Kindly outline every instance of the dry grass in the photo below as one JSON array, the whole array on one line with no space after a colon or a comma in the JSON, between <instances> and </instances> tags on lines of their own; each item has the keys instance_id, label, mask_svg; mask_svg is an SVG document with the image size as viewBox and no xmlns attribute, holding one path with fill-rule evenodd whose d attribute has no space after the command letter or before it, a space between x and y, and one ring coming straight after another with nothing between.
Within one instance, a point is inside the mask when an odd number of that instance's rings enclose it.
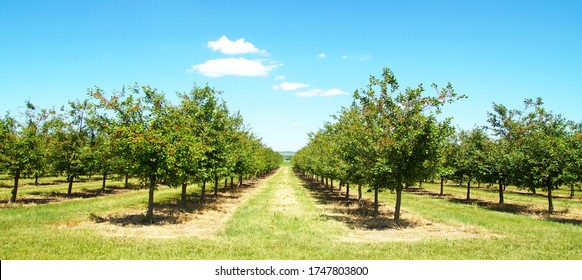
<instances>
[{"instance_id":1,"label":"dry grass","mask_svg":"<svg viewBox=\"0 0 582 280\"><path fill-rule=\"evenodd\" d=\"M373 200L363 198L361 205L357 199L357 190L352 190L350 198L346 199L344 194L339 194L337 190L331 191L326 187L322 187L319 183L305 181L306 186L310 189L313 199L317 201L319 207L323 212L322 217L339 221L346 225L347 234L341 238L341 242L382 242L405 241L411 242L432 239L451 240L475 238L499 238L503 236L491 233L484 229L475 226L453 225L434 222L410 211L402 210L401 214L402 218L397 224L393 219L393 205L388 205L384 202L379 202L379 216L373 216Z\"/></svg>"},{"instance_id":2,"label":"dry grass","mask_svg":"<svg viewBox=\"0 0 582 280\"><path fill-rule=\"evenodd\" d=\"M277 195L269 203L269 208L274 212L279 213L283 213L296 216L301 214L302 210L301 206L293 189L290 185L291 184L290 179L291 176L290 172L290 168L285 168L281 170L282 174L282 180L278 183L273 186Z\"/></svg>"},{"instance_id":3,"label":"dry grass","mask_svg":"<svg viewBox=\"0 0 582 280\"><path fill-rule=\"evenodd\" d=\"M105 236L114 237L149 238L165 238L196 237L206 239L214 239L225 227L227 221L239 206L263 188L263 182L271 177L267 177L251 183L242 188L230 189L226 193L220 192L217 198L213 199L209 198L206 203L202 204L196 201L162 203L155 206L155 224L145 224L144 209L127 209L122 212L110 213L104 216L91 216L89 220L81 222L74 227L81 228L90 228Z\"/></svg>"},{"instance_id":4,"label":"dry grass","mask_svg":"<svg viewBox=\"0 0 582 280\"><path fill-rule=\"evenodd\" d=\"M326 209L326 213L330 212L335 214L336 219L347 221L349 229L347 235L341 239L344 242L382 242L403 241L412 242L433 239L452 240L474 238L498 238L502 236L493 234L481 228L475 226L453 225L449 225L428 220L419 215L403 210L402 215L406 217L398 223L389 218L393 213L386 211L386 207L381 208L383 211L376 217L369 215L359 215L349 214L356 212L359 206L356 204L346 209L344 205L339 210L336 206Z\"/></svg>"}]
</instances>

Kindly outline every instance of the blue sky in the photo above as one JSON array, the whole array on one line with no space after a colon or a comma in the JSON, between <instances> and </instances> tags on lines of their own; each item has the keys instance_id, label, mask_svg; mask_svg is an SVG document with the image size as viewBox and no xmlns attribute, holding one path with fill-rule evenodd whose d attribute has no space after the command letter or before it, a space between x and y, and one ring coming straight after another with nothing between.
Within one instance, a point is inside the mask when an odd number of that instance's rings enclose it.
<instances>
[{"instance_id":1,"label":"blue sky","mask_svg":"<svg viewBox=\"0 0 582 280\"><path fill-rule=\"evenodd\" d=\"M223 92L222 97L232 110L241 112L245 120L266 144L277 150L297 150L307 142L307 132L316 130L343 106L350 105L352 91L366 86L370 74L379 75L384 67L391 67L403 88L408 86L453 83L457 91L470 97L445 108L443 114L454 117L454 124L466 129L486 123L486 115L494 101L517 109L524 98L543 97L547 108L572 120L582 121L579 109L582 105L582 2L578 1L174 1L27 1L3 0L0 11L0 113L10 112L18 115L27 99L43 107L61 106L69 100L85 98L87 88L98 86L108 91L120 89L123 85L148 84L165 92L171 100L176 100L175 91L189 91L194 83L211 86Z\"/></svg>"}]
</instances>

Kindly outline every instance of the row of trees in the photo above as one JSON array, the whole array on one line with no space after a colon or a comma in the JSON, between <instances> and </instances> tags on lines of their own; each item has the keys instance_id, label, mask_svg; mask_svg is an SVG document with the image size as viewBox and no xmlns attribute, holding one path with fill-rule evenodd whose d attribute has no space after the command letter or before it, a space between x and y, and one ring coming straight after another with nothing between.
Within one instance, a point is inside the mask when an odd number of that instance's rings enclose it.
<instances>
[{"instance_id":1,"label":"row of trees","mask_svg":"<svg viewBox=\"0 0 582 280\"><path fill-rule=\"evenodd\" d=\"M38 109L27 101L25 113L18 119L7 114L0 122L0 172L7 173L15 179L11 201L16 201L19 179L23 176L43 176L47 174L60 174L66 176L69 183L68 194L71 194L74 179L82 175L103 175L103 189L108 177L113 174L124 176L126 185L129 177L138 177L142 185L149 189L148 209L146 216L149 221L153 221L153 205L154 193L159 183L182 188L182 199L186 199L188 184L196 183L202 186L201 201L205 199L207 182L213 182L216 195L220 179L238 177L238 185L242 185L243 177L263 175L276 168L282 160L280 155L264 145L244 124L240 114L230 112L224 102L218 99L219 92L207 86L201 87L195 86L189 93L178 93L179 104L173 104L167 100L164 94L153 88L136 85L108 95L98 88L89 89L90 98L82 101L69 102L69 106L56 110Z\"/></svg>"},{"instance_id":2,"label":"row of trees","mask_svg":"<svg viewBox=\"0 0 582 280\"><path fill-rule=\"evenodd\" d=\"M350 184L359 186L358 191L361 200L361 186L367 186L374 191L374 213L378 215L378 192L386 189L396 193L394 221L399 222L402 191L406 186L427 180L440 179L442 192L443 182L447 179L468 183L467 199L470 199L470 182L500 184L500 203L504 203L502 193L506 184L513 184L523 188L549 190L549 210L553 211L551 200L551 189L563 184L574 184L581 181L582 143L582 127L543 109L541 100L526 100L524 110L510 110L502 105L494 104L494 112L489 113L489 128L476 128L470 131L456 131L450 124L450 119L439 120L436 116L444 105L465 97L456 93L450 84L443 88L433 84L434 96L426 96L422 85L400 91L398 83L390 69L384 69L381 79L371 76L369 86L354 93L352 104L335 115L333 123L326 123L322 129L310 135L310 141L292 159L294 167L311 177L319 179L325 185L330 178L332 189L334 180L340 180L340 188L346 185L346 196L349 198Z\"/></svg>"},{"instance_id":3,"label":"row of trees","mask_svg":"<svg viewBox=\"0 0 582 280\"><path fill-rule=\"evenodd\" d=\"M488 113L488 127L476 127L471 130L461 130L450 138L447 145L443 167L449 171L445 176L458 182L467 182L467 200L470 200L470 185L472 180L478 183L497 184L499 188L499 204L505 203L503 193L507 184L515 185L519 188L528 190L534 193L538 190L548 192L548 211L553 212L552 190L564 185L570 187L570 198L574 198L574 187L582 182L582 124L568 120L558 114L554 114L543 108L543 101L539 99L525 99L523 109L510 109L500 104L493 104L493 112Z\"/></svg>"}]
</instances>

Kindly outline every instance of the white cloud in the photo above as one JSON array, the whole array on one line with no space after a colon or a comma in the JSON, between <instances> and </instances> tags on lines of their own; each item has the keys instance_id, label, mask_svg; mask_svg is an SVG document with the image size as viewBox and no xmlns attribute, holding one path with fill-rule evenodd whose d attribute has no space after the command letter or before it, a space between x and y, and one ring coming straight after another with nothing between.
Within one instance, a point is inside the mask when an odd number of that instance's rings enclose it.
<instances>
[{"instance_id":1,"label":"white cloud","mask_svg":"<svg viewBox=\"0 0 582 280\"><path fill-rule=\"evenodd\" d=\"M303 88L309 87L309 85L308 84L300 83L296 83L284 82L277 86L277 89L280 89L286 91L291 91ZM275 85L273 88L275 89Z\"/></svg>"},{"instance_id":2,"label":"white cloud","mask_svg":"<svg viewBox=\"0 0 582 280\"><path fill-rule=\"evenodd\" d=\"M214 51L219 51L224 54L232 54L230 55L238 54L257 53L261 53L265 54L267 51L257 49L253 44L249 42L245 42L244 38L239 39L235 41L232 41L225 36L223 36L216 41L209 41L207 46Z\"/></svg>"},{"instance_id":3,"label":"white cloud","mask_svg":"<svg viewBox=\"0 0 582 280\"><path fill-rule=\"evenodd\" d=\"M350 58L350 56L348 55L345 55L341 56L341 58L342 59L346 60Z\"/></svg>"},{"instance_id":4,"label":"white cloud","mask_svg":"<svg viewBox=\"0 0 582 280\"><path fill-rule=\"evenodd\" d=\"M325 53L320 53L318 56L318 57L323 59L324 57L325 59L326 55Z\"/></svg>"},{"instance_id":5,"label":"white cloud","mask_svg":"<svg viewBox=\"0 0 582 280\"><path fill-rule=\"evenodd\" d=\"M358 55L357 58L361 61L366 61L370 59L371 59L371 55L365 54L367 55Z\"/></svg>"},{"instance_id":6,"label":"white cloud","mask_svg":"<svg viewBox=\"0 0 582 280\"><path fill-rule=\"evenodd\" d=\"M243 58L227 58L223 59L209 60L201 64L193 65L192 68L187 70L190 72L196 71L205 76L214 77L220 77L229 75L236 76L244 76L248 77L261 76L268 76L268 72L280 66L280 64L271 64L265 65L263 60L250 60Z\"/></svg>"},{"instance_id":7,"label":"white cloud","mask_svg":"<svg viewBox=\"0 0 582 280\"><path fill-rule=\"evenodd\" d=\"M311 97L322 96L326 97L338 95L347 95L348 93L335 88L327 90L317 89L308 90L310 91L300 92L299 92L295 94L301 97Z\"/></svg>"},{"instance_id":8,"label":"white cloud","mask_svg":"<svg viewBox=\"0 0 582 280\"><path fill-rule=\"evenodd\" d=\"M273 85L271 88L274 90L279 90L280 88L280 86L278 85Z\"/></svg>"},{"instance_id":9,"label":"white cloud","mask_svg":"<svg viewBox=\"0 0 582 280\"><path fill-rule=\"evenodd\" d=\"M282 75L278 76L276 76L275 79L275 81L283 80L286 79L286 76Z\"/></svg>"}]
</instances>

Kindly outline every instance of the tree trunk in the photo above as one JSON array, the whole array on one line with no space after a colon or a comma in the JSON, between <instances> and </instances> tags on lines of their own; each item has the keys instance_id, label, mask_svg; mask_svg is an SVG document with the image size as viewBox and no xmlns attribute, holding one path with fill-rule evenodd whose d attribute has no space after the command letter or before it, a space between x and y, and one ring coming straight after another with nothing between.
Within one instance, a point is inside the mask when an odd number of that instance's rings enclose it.
<instances>
[{"instance_id":1,"label":"tree trunk","mask_svg":"<svg viewBox=\"0 0 582 280\"><path fill-rule=\"evenodd\" d=\"M568 198L573 199L575 195L574 188L574 184L572 184L570 190L570 197Z\"/></svg>"},{"instance_id":2,"label":"tree trunk","mask_svg":"<svg viewBox=\"0 0 582 280\"><path fill-rule=\"evenodd\" d=\"M532 190L532 194L536 195L534 194L536 194L536 190L534 187Z\"/></svg>"},{"instance_id":3,"label":"tree trunk","mask_svg":"<svg viewBox=\"0 0 582 280\"><path fill-rule=\"evenodd\" d=\"M325 179L325 186L328 186L329 185L329 181L327 177Z\"/></svg>"},{"instance_id":4,"label":"tree trunk","mask_svg":"<svg viewBox=\"0 0 582 280\"><path fill-rule=\"evenodd\" d=\"M230 186L233 187L233 176L230 176Z\"/></svg>"},{"instance_id":5,"label":"tree trunk","mask_svg":"<svg viewBox=\"0 0 582 280\"><path fill-rule=\"evenodd\" d=\"M441 177L440 186L440 194L438 195L443 196L444 194L444 178Z\"/></svg>"},{"instance_id":6,"label":"tree trunk","mask_svg":"<svg viewBox=\"0 0 582 280\"><path fill-rule=\"evenodd\" d=\"M343 185L343 181L340 181L339 186L339 191L338 189L339 193L341 193L341 190Z\"/></svg>"},{"instance_id":7,"label":"tree trunk","mask_svg":"<svg viewBox=\"0 0 582 280\"><path fill-rule=\"evenodd\" d=\"M321 178L321 185L323 186L325 181L323 176L319 177Z\"/></svg>"},{"instance_id":8,"label":"tree trunk","mask_svg":"<svg viewBox=\"0 0 582 280\"><path fill-rule=\"evenodd\" d=\"M346 195L345 193L346 200L349 200L350 191L350 187L349 182L346 182Z\"/></svg>"},{"instance_id":9,"label":"tree trunk","mask_svg":"<svg viewBox=\"0 0 582 280\"><path fill-rule=\"evenodd\" d=\"M72 192L73 181L74 177L73 175L70 175L68 179L69 182L68 187L67 195L70 196L71 196Z\"/></svg>"},{"instance_id":10,"label":"tree trunk","mask_svg":"<svg viewBox=\"0 0 582 280\"><path fill-rule=\"evenodd\" d=\"M402 198L402 184L398 184L396 187L396 201L394 217L394 222L399 224L400 220L401 200Z\"/></svg>"},{"instance_id":11,"label":"tree trunk","mask_svg":"<svg viewBox=\"0 0 582 280\"><path fill-rule=\"evenodd\" d=\"M129 181L129 175L127 172L125 175L125 181L124 185L126 189L127 188L129 187L128 179Z\"/></svg>"},{"instance_id":12,"label":"tree trunk","mask_svg":"<svg viewBox=\"0 0 582 280\"><path fill-rule=\"evenodd\" d=\"M103 176L102 185L102 189L101 189L103 193L105 190L107 177L107 173L104 173Z\"/></svg>"},{"instance_id":13,"label":"tree trunk","mask_svg":"<svg viewBox=\"0 0 582 280\"><path fill-rule=\"evenodd\" d=\"M333 193L333 179L330 179L331 184L330 185L330 189Z\"/></svg>"},{"instance_id":14,"label":"tree trunk","mask_svg":"<svg viewBox=\"0 0 582 280\"><path fill-rule=\"evenodd\" d=\"M218 193L218 184L219 180L218 176L215 176L214 185L214 196L217 197Z\"/></svg>"},{"instance_id":15,"label":"tree trunk","mask_svg":"<svg viewBox=\"0 0 582 280\"><path fill-rule=\"evenodd\" d=\"M35 175L35 185L38 185L38 181L39 177L38 173L36 174Z\"/></svg>"},{"instance_id":16,"label":"tree trunk","mask_svg":"<svg viewBox=\"0 0 582 280\"><path fill-rule=\"evenodd\" d=\"M503 192L504 190L503 185L504 185L502 180L499 180L499 204L504 204L504 192Z\"/></svg>"},{"instance_id":17,"label":"tree trunk","mask_svg":"<svg viewBox=\"0 0 582 280\"><path fill-rule=\"evenodd\" d=\"M358 185L358 200L360 207L362 204L362 186L360 185Z\"/></svg>"},{"instance_id":18,"label":"tree trunk","mask_svg":"<svg viewBox=\"0 0 582 280\"><path fill-rule=\"evenodd\" d=\"M379 190L376 186L376 188L374 188L374 214L373 212L374 217L378 216L379 214L379 203L378 198Z\"/></svg>"},{"instance_id":19,"label":"tree trunk","mask_svg":"<svg viewBox=\"0 0 582 280\"><path fill-rule=\"evenodd\" d=\"M206 185L206 181L204 181L202 185L201 194L201 203L204 203L205 199Z\"/></svg>"},{"instance_id":20,"label":"tree trunk","mask_svg":"<svg viewBox=\"0 0 582 280\"><path fill-rule=\"evenodd\" d=\"M469 178L467 185L467 195L466 200L469 201L470 199L470 190L471 178Z\"/></svg>"},{"instance_id":21,"label":"tree trunk","mask_svg":"<svg viewBox=\"0 0 582 280\"><path fill-rule=\"evenodd\" d=\"M552 186L551 181L549 178L548 181L547 185L548 191L548 211L549 213L553 213L554 209L552 198Z\"/></svg>"},{"instance_id":22,"label":"tree trunk","mask_svg":"<svg viewBox=\"0 0 582 280\"><path fill-rule=\"evenodd\" d=\"M419 180L419 188L422 188L422 185L423 181L421 180Z\"/></svg>"},{"instance_id":23,"label":"tree trunk","mask_svg":"<svg viewBox=\"0 0 582 280\"><path fill-rule=\"evenodd\" d=\"M224 188L226 189L228 186L228 178L225 177Z\"/></svg>"},{"instance_id":24,"label":"tree trunk","mask_svg":"<svg viewBox=\"0 0 582 280\"><path fill-rule=\"evenodd\" d=\"M181 196L181 200L184 201L186 200L187 188L187 183L183 183L182 185Z\"/></svg>"},{"instance_id":25,"label":"tree trunk","mask_svg":"<svg viewBox=\"0 0 582 280\"><path fill-rule=\"evenodd\" d=\"M146 219L150 224L153 223L153 208L154 194L155 188L156 186L155 181L154 179L151 183L150 181L149 191L148 204L148 208L146 216Z\"/></svg>"},{"instance_id":26,"label":"tree trunk","mask_svg":"<svg viewBox=\"0 0 582 280\"><path fill-rule=\"evenodd\" d=\"M241 174L239 174L238 185L238 187L241 187L243 183L243 175Z\"/></svg>"},{"instance_id":27,"label":"tree trunk","mask_svg":"<svg viewBox=\"0 0 582 280\"><path fill-rule=\"evenodd\" d=\"M12 191L12 195L10 201L12 203L16 201L18 188L19 184L19 182L21 171L20 169L17 169L14 178L14 187Z\"/></svg>"}]
</instances>

